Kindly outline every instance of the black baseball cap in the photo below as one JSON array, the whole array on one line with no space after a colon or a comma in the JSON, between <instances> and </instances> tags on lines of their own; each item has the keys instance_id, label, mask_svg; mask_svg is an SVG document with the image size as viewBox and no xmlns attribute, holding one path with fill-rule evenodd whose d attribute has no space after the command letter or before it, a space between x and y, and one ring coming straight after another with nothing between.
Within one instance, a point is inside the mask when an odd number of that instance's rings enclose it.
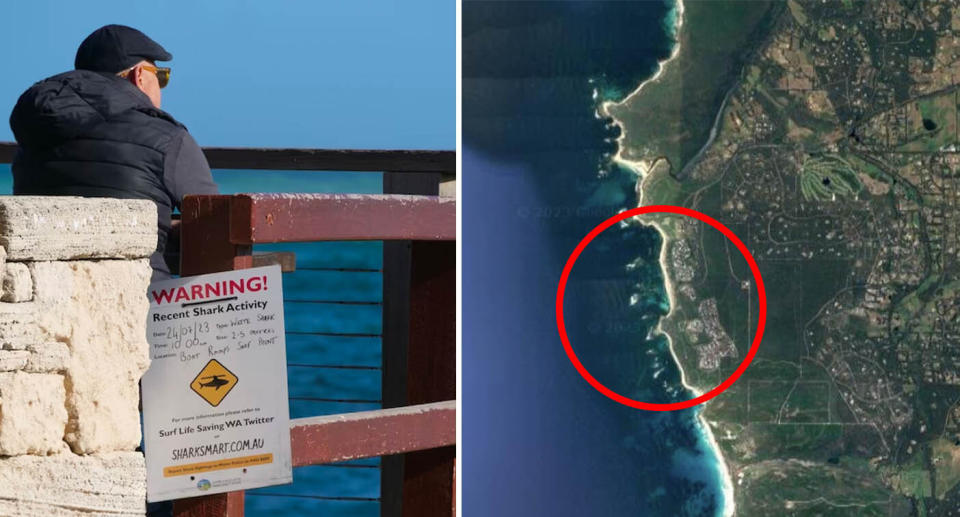
<instances>
[{"instance_id":1,"label":"black baseball cap","mask_svg":"<svg viewBox=\"0 0 960 517\"><path fill-rule=\"evenodd\" d=\"M75 68L79 70L87 70L114 73L122 71L144 60L157 61L171 61L173 56L157 43L138 30L128 26L112 24L99 28L84 39L77 51L75 62Z\"/></svg>"}]
</instances>

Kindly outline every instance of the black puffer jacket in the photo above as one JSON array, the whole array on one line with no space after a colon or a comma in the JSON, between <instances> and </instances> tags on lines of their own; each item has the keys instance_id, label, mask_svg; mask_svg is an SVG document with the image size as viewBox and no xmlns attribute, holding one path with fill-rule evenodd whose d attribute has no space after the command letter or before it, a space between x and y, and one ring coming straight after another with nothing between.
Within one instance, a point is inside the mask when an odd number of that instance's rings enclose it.
<instances>
[{"instance_id":1,"label":"black puffer jacket","mask_svg":"<svg viewBox=\"0 0 960 517\"><path fill-rule=\"evenodd\" d=\"M10 124L20 148L13 164L14 194L131 198L154 200L158 208L158 252L150 261L156 270L167 270L161 256L171 227L171 213L185 194L216 193L205 159L184 126L167 113L152 106L146 95L124 79L112 75L82 70L75 70L48 78L35 84L20 97L10 117ZM186 146L192 157L184 167L189 171L175 171L178 162L183 162L182 151ZM198 178L190 186L188 181L176 181L177 176Z\"/></svg>"}]
</instances>

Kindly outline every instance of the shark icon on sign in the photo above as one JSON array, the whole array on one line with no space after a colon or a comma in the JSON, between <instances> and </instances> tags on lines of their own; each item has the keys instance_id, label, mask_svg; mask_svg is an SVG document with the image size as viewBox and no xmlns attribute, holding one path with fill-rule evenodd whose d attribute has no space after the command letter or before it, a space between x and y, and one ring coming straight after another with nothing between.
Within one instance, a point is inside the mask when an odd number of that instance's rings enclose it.
<instances>
[{"instance_id":1,"label":"shark icon on sign","mask_svg":"<svg viewBox=\"0 0 960 517\"><path fill-rule=\"evenodd\" d=\"M216 407L228 395L239 380L237 376L217 360L211 359L197 375L190 384L191 389L208 403L212 406Z\"/></svg>"}]
</instances>

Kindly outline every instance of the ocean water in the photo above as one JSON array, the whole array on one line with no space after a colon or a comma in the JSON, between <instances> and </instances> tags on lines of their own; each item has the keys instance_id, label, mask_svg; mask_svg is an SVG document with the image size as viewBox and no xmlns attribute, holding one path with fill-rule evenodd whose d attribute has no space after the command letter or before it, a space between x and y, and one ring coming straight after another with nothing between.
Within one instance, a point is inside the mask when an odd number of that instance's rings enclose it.
<instances>
[{"instance_id":1,"label":"ocean water","mask_svg":"<svg viewBox=\"0 0 960 517\"><path fill-rule=\"evenodd\" d=\"M636 410L613 402L591 388L574 369L563 352L555 324L554 301L562 265L582 237L608 217L636 205L635 174L612 163L619 129L596 114L599 102L628 95L672 52L674 4L672 0L591 2L465 1L463 5L462 181L463 229L462 453L463 507L467 515L717 515L723 510L722 483L715 455L709 450L695 410L659 413ZM664 338L653 330L669 309L658 262L661 239L654 229L614 227L600 235L583 253L572 272L565 296L565 322L575 352L593 376L618 393L652 403L690 399Z\"/></svg>"},{"instance_id":2,"label":"ocean water","mask_svg":"<svg viewBox=\"0 0 960 517\"><path fill-rule=\"evenodd\" d=\"M296 253L298 271L283 276L285 322L287 331L362 334L379 334L381 330L380 305L339 305L312 303L317 300L334 300L380 302L382 297L382 245L378 241L281 244L255 247L255 251L292 251ZM296 334L287 336L288 380L291 419L380 408L380 371L376 369L331 369L316 365L346 365L380 367L382 341L377 337L340 337ZM246 491L245 514L251 516L297 515L320 515L340 517L379 517L379 458L337 464L295 468L293 484ZM222 193L255 192L317 192L382 193L382 175L378 173L216 170L213 175ZM13 192L9 165L0 164L0 196ZM361 269L355 272L328 271L332 268ZM327 399L368 401L364 402L332 402Z\"/></svg>"},{"instance_id":3,"label":"ocean water","mask_svg":"<svg viewBox=\"0 0 960 517\"><path fill-rule=\"evenodd\" d=\"M381 360L381 341L379 337L354 337L290 334L308 332L359 334L379 334L381 330L381 305L343 305L314 303L318 300L382 302L382 246L379 241L281 244L256 246L254 251L294 251L297 258L297 271L283 276L285 322L287 331L288 385L291 418L297 418L381 408L380 369L339 369L320 367L316 365L342 365L379 367ZM245 516L294 515L326 515L340 517L379 517L379 458L337 464L295 468L293 484L246 491ZM382 193L382 175L378 173L218 170L213 173L221 193L258 192ZM320 399L361 400L370 402L332 402ZM336 268L360 269L365 271L329 271Z\"/></svg>"}]
</instances>

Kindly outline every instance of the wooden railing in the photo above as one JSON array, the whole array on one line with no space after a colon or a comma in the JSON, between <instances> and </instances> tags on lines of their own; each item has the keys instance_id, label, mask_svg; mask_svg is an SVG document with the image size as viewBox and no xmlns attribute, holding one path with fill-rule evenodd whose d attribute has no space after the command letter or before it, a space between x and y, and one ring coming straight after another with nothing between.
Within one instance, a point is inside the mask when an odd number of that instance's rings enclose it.
<instances>
[{"instance_id":1,"label":"wooden railing","mask_svg":"<svg viewBox=\"0 0 960 517\"><path fill-rule=\"evenodd\" d=\"M254 267L264 260L253 254L253 245L265 243L343 240L383 240L382 362L381 371L382 410L294 419L291 423L291 445L295 467L381 456L381 516L454 516L455 424L455 200L438 197L441 182L454 179L455 153L451 151L377 151L293 149L204 148L212 169L240 169L383 172L383 195L318 195L250 194L231 196L187 196L182 207L181 274L190 275ZM243 516L243 491L175 501L175 516ZM0 143L0 164L13 161L15 144ZM293 257L289 254L270 257L292 267Z\"/></svg>"},{"instance_id":2,"label":"wooden railing","mask_svg":"<svg viewBox=\"0 0 960 517\"><path fill-rule=\"evenodd\" d=\"M251 148L205 147L203 151L212 169L300 170L311 171L351 171L405 173L440 173L446 175L455 175L455 151L407 150L338 150L314 149ZM18 145L11 142L0 142L0 163L12 163Z\"/></svg>"}]
</instances>

